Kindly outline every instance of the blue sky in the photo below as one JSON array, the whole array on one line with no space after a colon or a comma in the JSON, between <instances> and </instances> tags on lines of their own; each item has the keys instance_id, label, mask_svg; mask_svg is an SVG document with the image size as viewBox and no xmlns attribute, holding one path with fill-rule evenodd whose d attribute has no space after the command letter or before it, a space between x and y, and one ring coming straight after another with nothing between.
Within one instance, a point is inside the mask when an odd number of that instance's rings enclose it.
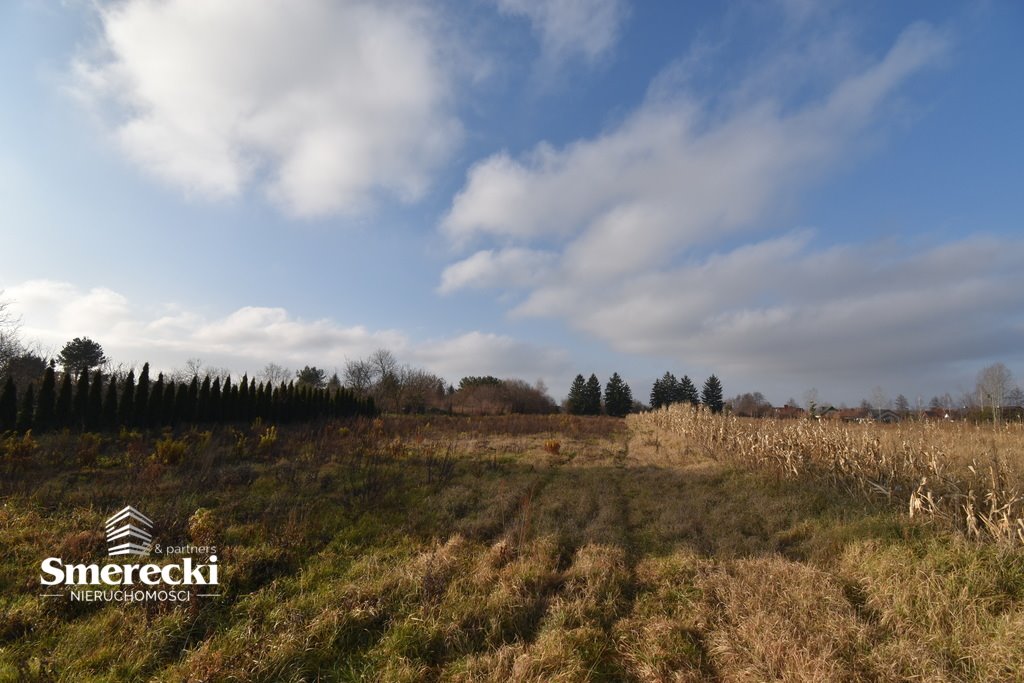
<instances>
[{"instance_id":1,"label":"blue sky","mask_svg":"<svg viewBox=\"0 0 1024 683\"><path fill-rule=\"evenodd\" d=\"M474 2L245 2L14 0L0 6L0 233L4 247L0 288L22 320L22 334L52 351L72 336L93 336L117 361L174 368L197 356L210 366L257 373L267 362L336 368L381 346L456 383L466 373L542 378L561 399L575 373L622 374L642 398L665 369L699 380L717 372L729 394L759 389L777 404L814 386L825 401L855 403L879 387L890 397L969 391L979 368L998 360L1024 375L1024 201L1020 123L1024 100L1024 9L1016 2L628 2L624 0L478 0Z\"/></svg>"}]
</instances>

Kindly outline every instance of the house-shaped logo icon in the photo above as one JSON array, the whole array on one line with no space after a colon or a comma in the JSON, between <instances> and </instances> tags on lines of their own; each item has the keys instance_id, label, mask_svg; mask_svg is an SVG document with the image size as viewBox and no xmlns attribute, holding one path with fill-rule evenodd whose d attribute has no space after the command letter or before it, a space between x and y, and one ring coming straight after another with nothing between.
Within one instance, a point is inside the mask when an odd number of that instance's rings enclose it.
<instances>
[{"instance_id":1,"label":"house-shaped logo icon","mask_svg":"<svg viewBox=\"0 0 1024 683\"><path fill-rule=\"evenodd\" d=\"M136 555L145 556L149 555L152 542L152 520L131 506L127 506L106 520L106 534L109 556L128 555Z\"/></svg>"}]
</instances>

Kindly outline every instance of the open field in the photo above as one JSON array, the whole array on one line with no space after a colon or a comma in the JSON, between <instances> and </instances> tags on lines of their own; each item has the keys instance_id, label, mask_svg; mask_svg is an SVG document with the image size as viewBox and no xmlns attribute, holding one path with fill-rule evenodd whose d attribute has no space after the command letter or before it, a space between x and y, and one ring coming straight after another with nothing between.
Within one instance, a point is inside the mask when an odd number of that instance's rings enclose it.
<instances>
[{"instance_id":1,"label":"open field","mask_svg":"<svg viewBox=\"0 0 1024 683\"><path fill-rule=\"evenodd\" d=\"M1012 534L973 533L939 511L909 518L904 479L873 482L891 487L888 496L811 458L817 450L793 448L790 454L738 449L734 437L756 435L754 427L680 424L644 416L628 418L509 417L487 418L390 418L275 429L263 426L152 437L54 435L36 440L13 437L3 443L0 521L0 680L325 681L844 680L1012 681L1024 679L1024 557ZM130 502L154 518L161 539L219 547L223 595L176 606L161 604L108 605L39 598L39 561L50 555L99 562L104 555L103 519ZM1006 431L989 444L998 454L1006 492L1020 481L1021 434ZM885 444L895 432L868 426L868 435ZM945 458L959 454L952 431ZM980 432L964 444L988 443Z\"/></svg>"}]
</instances>

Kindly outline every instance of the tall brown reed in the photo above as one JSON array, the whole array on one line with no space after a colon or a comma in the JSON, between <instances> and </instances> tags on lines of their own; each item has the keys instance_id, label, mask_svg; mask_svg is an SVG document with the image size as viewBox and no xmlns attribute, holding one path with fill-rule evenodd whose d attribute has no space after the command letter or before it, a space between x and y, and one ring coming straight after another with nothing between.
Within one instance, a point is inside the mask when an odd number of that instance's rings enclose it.
<instances>
[{"instance_id":1,"label":"tall brown reed","mask_svg":"<svg viewBox=\"0 0 1024 683\"><path fill-rule=\"evenodd\" d=\"M808 478L873 498L882 497L905 508L911 517L922 517L952 525L973 538L1024 545L1024 427L1020 424L984 425L930 421L907 421L894 425L810 419L793 420L749 419L714 414L702 408L674 405L666 409L628 416L628 425L634 434L668 444L674 442L685 451L694 452L715 459L770 471L785 477Z\"/></svg>"}]
</instances>

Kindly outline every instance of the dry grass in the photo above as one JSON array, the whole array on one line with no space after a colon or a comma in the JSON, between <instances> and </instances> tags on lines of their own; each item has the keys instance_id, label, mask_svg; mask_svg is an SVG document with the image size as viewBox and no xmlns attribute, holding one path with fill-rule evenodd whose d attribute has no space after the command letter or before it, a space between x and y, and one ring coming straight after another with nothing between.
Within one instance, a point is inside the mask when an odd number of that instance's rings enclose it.
<instances>
[{"instance_id":1,"label":"dry grass","mask_svg":"<svg viewBox=\"0 0 1024 683\"><path fill-rule=\"evenodd\" d=\"M670 413L630 418L628 434L620 421L507 420L473 431L476 420L401 419L281 430L266 444L267 427L208 435L130 436L97 444L97 466L54 474L45 463L76 457L76 444L48 437L33 444L0 505L0 680L315 681L1024 681L1024 550L1007 542L986 542L909 515L891 477L888 498L856 482L867 470L828 468L800 441L789 449L801 458L743 456L722 450L749 426L728 420L672 423ZM44 548L84 558L103 553L99 530L108 507L128 490L143 490L146 506L180 537L223 546L224 599L167 609L112 605L70 606L42 602L35 594L34 573ZM831 435L808 431L815 445L879 440L873 453L885 455L913 435L909 427ZM949 451L971 453L983 437L943 431ZM180 463L161 462L155 443L183 443ZM1010 462L1013 434L999 432L999 456Z\"/></svg>"}]
</instances>

